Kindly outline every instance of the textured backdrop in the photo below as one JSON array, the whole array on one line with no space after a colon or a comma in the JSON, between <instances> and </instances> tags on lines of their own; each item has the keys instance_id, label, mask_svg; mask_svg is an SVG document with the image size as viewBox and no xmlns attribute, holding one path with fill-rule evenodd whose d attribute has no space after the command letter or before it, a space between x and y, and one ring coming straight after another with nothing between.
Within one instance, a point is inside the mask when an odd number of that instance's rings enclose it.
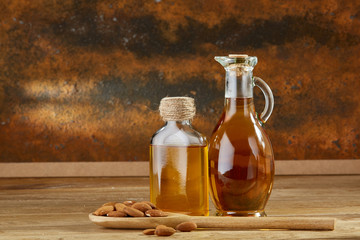
<instances>
[{"instance_id":1,"label":"textured backdrop","mask_svg":"<svg viewBox=\"0 0 360 240\"><path fill-rule=\"evenodd\" d=\"M0 0L0 162L65 161L148 161L148 146L151 136L163 124L157 111L160 98L167 96L187 95L195 98L198 112L193 125L209 137L222 111L224 90L224 70L212 57L232 53L245 53L259 57L259 62L253 74L262 78L272 87L275 98L275 109L266 127L273 144L276 159L359 159L360 133L360 1L275 1L269 0L249 1L219 0L195 1L168 1L164 0L146 1L110 1ZM257 110L262 111L263 100L260 92L256 90Z\"/></svg>"}]
</instances>

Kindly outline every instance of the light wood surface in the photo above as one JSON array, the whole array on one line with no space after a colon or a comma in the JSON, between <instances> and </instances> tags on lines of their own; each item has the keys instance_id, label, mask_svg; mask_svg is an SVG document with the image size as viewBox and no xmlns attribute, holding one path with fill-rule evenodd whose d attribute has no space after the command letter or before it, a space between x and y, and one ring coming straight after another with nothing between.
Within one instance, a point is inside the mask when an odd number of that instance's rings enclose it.
<instances>
[{"instance_id":1,"label":"light wood surface","mask_svg":"<svg viewBox=\"0 0 360 240\"><path fill-rule=\"evenodd\" d=\"M105 202L114 201L134 200L138 201L147 200L149 195L148 178L123 178L48 178L0 179L0 239L18 239L27 240L54 239L58 240L73 239L84 239L88 240L103 239L153 239L158 237L143 235L141 230L124 230L103 228L92 223L87 215ZM311 231L273 230L269 231L259 230L238 230L202 229L188 233L177 233L169 238L176 239L328 239L360 239L360 175L350 176L276 176L273 192L268 203L266 210L269 217L336 217L336 226L334 231Z\"/></svg>"}]
</instances>

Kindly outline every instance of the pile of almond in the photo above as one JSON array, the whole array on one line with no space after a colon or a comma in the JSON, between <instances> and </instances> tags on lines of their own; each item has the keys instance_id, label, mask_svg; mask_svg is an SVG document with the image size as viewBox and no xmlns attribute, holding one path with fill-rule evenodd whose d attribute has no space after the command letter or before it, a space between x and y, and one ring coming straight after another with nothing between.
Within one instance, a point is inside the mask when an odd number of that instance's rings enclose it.
<instances>
[{"instance_id":1,"label":"pile of almond","mask_svg":"<svg viewBox=\"0 0 360 240\"><path fill-rule=\"evenodd\" d=\"M118 217L167 217L168 214L159 209L152 203L148 201L137 202L133 201L124 201L123 203L113 202L109 202L104 204L93 213L93 214L97 216ZM142 232L146 235L169 236L174 234L177 230L181 232L189 232L196 229L197 225L192 222L184 222L177 225L176 229L163 225L159 225L154 229L147 229Z\"/></svg>"},{"instance_id":2,"label":"pile of almond","mask_svg":"<svg viewBox=\"0 0 360 240\"><path fill-rule=\"evenodd\" d=\"M104 204L93 213L93 214L97 216L120 217L145 217L143 216L152 217L164 217L168 216L166 213L156 208L156 206L150 202L146 201L139 202L131 201L124 201L123 203L113 202L109 202Z\"/></svg>"}]
</instances>

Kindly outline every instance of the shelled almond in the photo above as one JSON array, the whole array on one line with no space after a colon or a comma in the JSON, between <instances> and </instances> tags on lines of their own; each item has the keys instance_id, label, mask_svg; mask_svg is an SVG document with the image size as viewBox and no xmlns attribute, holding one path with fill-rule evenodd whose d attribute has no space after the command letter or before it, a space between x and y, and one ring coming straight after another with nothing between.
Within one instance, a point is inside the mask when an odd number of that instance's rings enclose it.
<instances>
[{"instance_id":1,"label":"shelled almond","mask_svg":"<svg viewBox=\"0 0 360 240\"><path fill-rule=\"evenodd\" d=\"M128 201L124 201L123 204L127 206L131 206L135 203L137 202L130 200L126 200Z\"/></svg>"},{"instance_id":2,"label":"shelled almond","mask_svg":"<svg viewBox=\"0 0 360 240\"><path fill-rule=\"evenodd\" d=\"M196 229L197 227L196 223L192 222L185 222L181 223L176 226L176 230L183 232L189 232Z\"/></svg>"},{"instance_id":3,"label":"shelled almond","mask_svg":"<svg viewBox=\"0 0 360 240\"><path fill-rule=\"evenodd\" d=\"M137 202L139 203L134 203L131 207L136 209L144 213L149 210L152 210L152 207L146 203L142 202Z\"/></svg>"},{"instance_id":4,"label":"shelled almond","mask_svg":"<svg viewBox=\"0 0 360 240\"><path fill-rule=\"evenodd\" d=\"M110 212L114 210L114 207L112 206L103 206L99 208L92 214L99 216L104 216L108 214Z\"/></svg>"},{"instance_id":5,"label":"shelled almond","mask_svg":"<svg viewBox=\"0 0 360 240\"><path fill-rule=\"evenodd\" d=\"M127 206L125 204L121 203L115 203L114 208L115 206L116 211L121 211Z\"/></svg>"},{"instance_id":6,"label":"shelled almond","mask_svg":"<svg viewBox=\"0 0 360 240\"><path fill-rule=\"evenodd\" d=\"M155 235L160 236L169 236L173 235L176 231L174 228L163 225L158 225L155 230Z\"/></svg>"},{"instance_id":7,"label":"shelled almond","mask_svg":"<svg viewBox=\"0 0 360 240\"><path fill-rule=\"evenodd\" d=\"M142 232L146 235L155 235L155 233L156 229L146 229Z\"/></svg>"},{"instance_id":8,"label":"shelled almond","mask_svg":"<svg viewBox=\"0 0 360 240\"><path fill-rule=\"evenodd\" d=\"M134 217L143 217L145 216L143 212L139 210L132 207L126 207L122 210L129 216Z\"/></svg>"},{"instance_id":9,"label":"shelled almond","mask_svg":"<svg viewBox=\"0 0 360 240\"><path fill-rule=\"evenodd\" d=\"M115 206L116 202L108 202L102 205L103 206Z\"/></svg>"},{"instance_id":10,"label":"shelled almond","mask_svg":"<svg viewBox=\"0 0 360 240\"><path fill-rule=\"evenodd\" d=\"M112 217L126 217L127 215L125 212L121 211L112 211L106 214L108 215L105 216Z\"/></svg>"}]
</instances>

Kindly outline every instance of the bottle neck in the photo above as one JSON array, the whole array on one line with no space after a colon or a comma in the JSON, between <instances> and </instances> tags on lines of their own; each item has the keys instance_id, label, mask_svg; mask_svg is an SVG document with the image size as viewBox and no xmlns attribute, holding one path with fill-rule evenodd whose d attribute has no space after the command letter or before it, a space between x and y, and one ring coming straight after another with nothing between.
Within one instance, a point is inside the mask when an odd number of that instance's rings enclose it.
<instances>
[{"instance_id":1,"label":"bottle neck","mask_svg":"<svg viewBox=\"0 0 360 240\"><path fill-rule=\"evenodd\" d=\"M252 117L256 118L255 108L253 100L253 98L225 98L225 106L224 110L225 114L225 120L230 118L234 115L236 114L238 116L247 118Z\"/></svg>"},{"instance_id":2,"label":"bottle neck","mask_svg":"<svg viewBox=\"0 0 360 240\"><path fill-rule=\"evenodd\" d=\"M170 120L166 122L166 125L171 126L178 126L176 127L185 126L191 126L191 121L189 118L188 120L178 121L176 121Z\"/></svg>"},{"instance_id":3,"label":"bottle neck","mask_svg":"<svg viewBox=\"0 0 360 240\"><path fill-rule=\"evenodd\" d=\"M253 98L253 89L254 85L252 76L252 69L254 68L247 66L236 66L236 64L226 67L226 73L225 94L225 98Z\"/></svg>"}]
</instances>

